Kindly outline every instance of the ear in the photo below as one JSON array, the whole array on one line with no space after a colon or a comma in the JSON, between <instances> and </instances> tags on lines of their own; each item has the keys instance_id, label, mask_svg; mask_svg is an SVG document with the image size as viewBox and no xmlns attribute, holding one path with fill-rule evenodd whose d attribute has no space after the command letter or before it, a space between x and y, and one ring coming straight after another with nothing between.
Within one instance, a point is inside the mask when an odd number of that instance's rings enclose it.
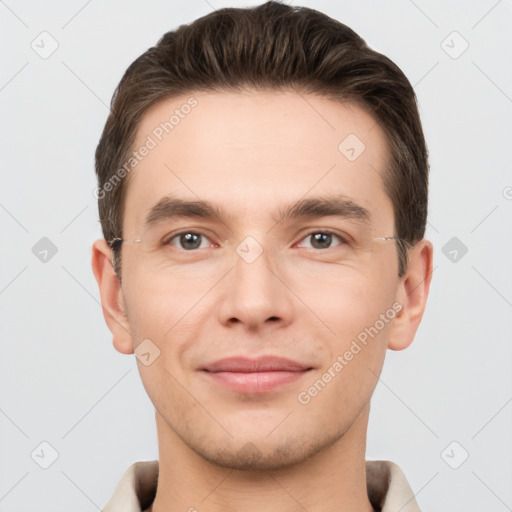
<instances>
[{"instance_id":1,"label":"ear","mask_svg":"<svg viewBox=\"0 0 512 512\"><path fill-rule=\"evenodd\" d=\"M92 247L92 269L99 287L103 314L108 327L112 333L113 337L113 345L118 351L124 354L132 354L134 350L132 338L126 313L126 309L122 292L121 284L119 278L115 272L112 263L112 250L104 239L95 241Z\"/></svg>"},{"instance_id":2,"label":"ear","mask_svg":"<svg viewBox=\"0 0 512 512\"><path fill-rule=\"evenodd\" d=\"M402 350L406 348L412 343L424 313L433 271L433 247L430 241L423 239L413 246L409 251L408 266L405 274L400 280L396 295L396 301L402 305L402 309L393 320L391 327L388 348L392 350Z\"/></svg>"}]
</instances>

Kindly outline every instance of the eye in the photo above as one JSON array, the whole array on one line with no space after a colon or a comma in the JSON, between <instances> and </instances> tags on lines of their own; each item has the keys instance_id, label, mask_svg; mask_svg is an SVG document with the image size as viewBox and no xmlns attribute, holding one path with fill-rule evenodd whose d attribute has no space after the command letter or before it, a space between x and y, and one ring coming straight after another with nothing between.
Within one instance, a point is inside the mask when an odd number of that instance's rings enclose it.
<instances>
[{"instance_id":1,"label":"eye","mask_svg":"<svg viewBox=\"0 0 512 512\"><path fill-rule=\"evenodd\" d=\"M309 247L306 244L306 247L316 249L328 249L332 247L333 239L337 239L341 242L336 245L343 245L347 243L341 236L329 231L317 231L315 232L309 233L306 237L302 239L300 245L304 240L311 239Z\"/></svg>"},{"instance_id":2,"label":"eye","mask_svg":"<svg viewBox=\"0 0 512 512\"><path fill-rule=\"evenodd\" d=\"M190 232L182 232L174 235L165 242L165 245L171 245L188 251L202 248L206 248L211 246L210 240L204 235L200 233Z\"/></svg>"}]
</instances>

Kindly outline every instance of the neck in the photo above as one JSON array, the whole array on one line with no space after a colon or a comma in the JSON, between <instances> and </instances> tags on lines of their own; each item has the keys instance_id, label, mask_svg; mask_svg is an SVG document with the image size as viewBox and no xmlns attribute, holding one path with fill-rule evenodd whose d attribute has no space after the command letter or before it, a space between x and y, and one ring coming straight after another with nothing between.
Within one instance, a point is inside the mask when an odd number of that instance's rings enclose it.
<instances>
[{"instance_id":1,"label":"neck","mask_svg":"<svg viewBox=\"0 0 512 512\"><path fill-rule=\"evenodd\" d=\"M196 453L183 443L157 411L156 416L159 451L159 470L157 490L154 502L148 512L198 511L203 512L233 512L241 510L252 512L264 510L268 512L305 510L309 512L324 511L360 511L373 512L366 490L365 452L369 407L369 402L349 430L337 441L308 459L294 466L267 471L235 470L213 464Z\"/></svg>"}]
</instances>

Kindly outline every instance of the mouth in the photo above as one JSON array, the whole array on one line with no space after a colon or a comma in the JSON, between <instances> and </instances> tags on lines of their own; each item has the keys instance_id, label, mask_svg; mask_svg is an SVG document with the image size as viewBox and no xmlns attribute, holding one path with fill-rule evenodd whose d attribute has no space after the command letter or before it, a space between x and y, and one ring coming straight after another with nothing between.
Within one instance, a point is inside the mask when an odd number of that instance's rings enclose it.
<instances>
[{"instance_id":1,"label":"mouth","mask_svg":"<svg viewBox=\"0 0 512 512\"><path fill-rule=\"evenodd\" d=\"M254 394L267 393L285 385L295 382L309 373L313 367L285 358L270 356L263 356L256 359L241 357L234 357L222 359L201 368L202 373L212 382L236 392L246 394Z\"/></svg>"}]
</instances>

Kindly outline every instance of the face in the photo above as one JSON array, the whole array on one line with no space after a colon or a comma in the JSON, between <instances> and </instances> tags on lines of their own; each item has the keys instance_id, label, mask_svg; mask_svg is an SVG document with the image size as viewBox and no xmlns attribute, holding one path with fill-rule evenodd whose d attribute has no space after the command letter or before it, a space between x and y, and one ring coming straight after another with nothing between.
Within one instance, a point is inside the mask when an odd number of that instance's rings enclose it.
<instances>
[{"instance_id":1,"label":"face","mask_svg":"<svg viewBox=\"0 0 512 512\"><path fill-rule=\"evenodd\" d=\"M146 113L138 129L135 148L156 142L131 172L124 213L122 257L122 285L120 293L135 351L139 345L152 364L138 363L141 376L162 427L208 461L234 468L276 468L304 460L342 438L363 411L375 387L398 310L396 300L399 283L396 241L374 240L394 235L393 209L382 182L387 156L384 134L373 118L357 106L294 92L195 93L159 103ZM161 127L178 108L181 114L167 134ZM193 108L182 108L191 98L195 100Z\"/></svg>"}]
</instances>

